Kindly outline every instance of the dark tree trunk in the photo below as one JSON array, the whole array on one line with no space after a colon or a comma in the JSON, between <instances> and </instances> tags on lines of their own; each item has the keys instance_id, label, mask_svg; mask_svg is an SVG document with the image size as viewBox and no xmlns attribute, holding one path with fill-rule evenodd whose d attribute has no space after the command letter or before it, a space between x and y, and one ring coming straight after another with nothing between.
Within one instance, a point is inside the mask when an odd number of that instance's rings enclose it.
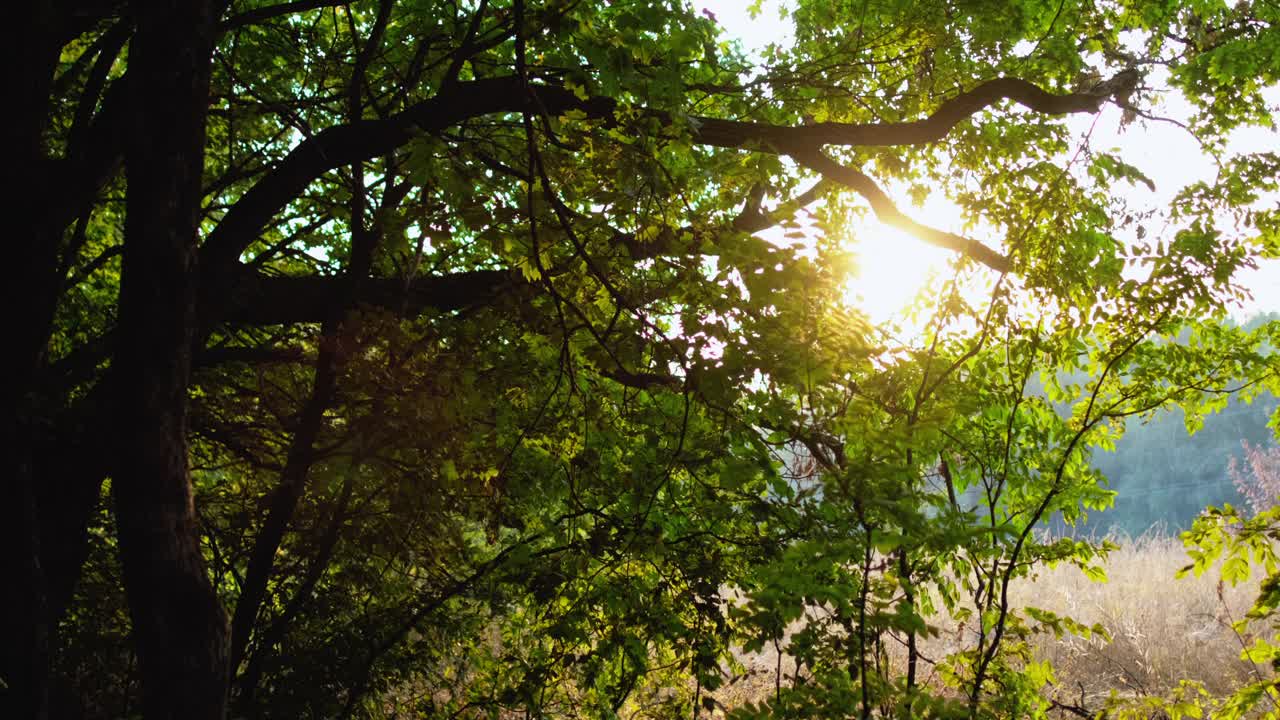
<instances>
[{"instance_id":1,"label":"dark tree trunk","mask_svg":"<svg viewBox=\"0 0 1280 720\"><path fill-rule=\"evenodd\" d=\"M142 685L145 718L220 719L226 714L228 627L203 561L189 475L186 433L188 385L196 310L196 249L215 4L207 0L159 0L132 4L137 29L129 52L133 117L126 146L127 208L115 370L119 379L119 456L113 483L121 558Z\"/></svg>"},{"instance_id":2,"label":"dark tree trunk","mask_svg":"<svg viewBox=\"0 0 1280 720\"><path fill-rule=\"evenodd\" d=\"M115 408L111 380L105 378L72 408L62 414L61 420L42 444L35 444L37 456L33 465L36 481L36 499L40 522L40 557L46 583L50 623L55 628L68 610L88 552L88 528L98 510L103 482L108 475L115 452L113 416Z\"/></svg>"},{"instance_id":3,"label":"dark tree trunk","mask_svg":"<svg viewBox=\"0 0 1280 720\"><path fill-rule=\"evenodd\" d=\"M33 444L39 425L34 383L45 359L56 288L57 236L50 233L46 209L48 180L43 135L47 122L49 95L59 50L57 20L51 3L18 3L8 20L22 31L11 34L0 51L5 66L14 70L6 91L6 116L11 122L7 138L6 217L11 224L6 241L7 273L2 293L4 306L21 310L12 314L5 332L5 344L14 363L0 381L0 449L5 465L0 474L4 499L0 507L0 639L0 716L16 718L43 718L47 715L50 633L46 578L40 559L40 526L33 466Z\"/></svg>"},{"instance_id":4,"label":"dark tree trunk","mask_svg":"<svg viewBox=\"0 0 1280 720\"><path fill-rule=\"evenodd\" d=\"M39 559L39 527L30 461L31 453L21 447L29 431L18 417L5 419L6 442L12 443L8 449L19 453L17 457L7 458L10 474L0 533L4 556L0 569L6 574L0 630L3 634L0 676L4 688L0 692L0 716L16 718L46 718L48 697L50 627L46 581Z\"/></svg>"}]
</instances>

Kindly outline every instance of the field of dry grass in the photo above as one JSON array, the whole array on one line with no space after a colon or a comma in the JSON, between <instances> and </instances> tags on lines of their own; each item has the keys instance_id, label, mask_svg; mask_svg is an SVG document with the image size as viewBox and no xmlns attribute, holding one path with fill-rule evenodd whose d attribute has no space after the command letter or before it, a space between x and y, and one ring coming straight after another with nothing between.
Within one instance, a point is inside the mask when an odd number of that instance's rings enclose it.
<instances>
[{"instance_id":1,"label":"field of dry grass","mask_svg":"<svg viewBox=\"0 0 1280 720\"><path fill-rule=\"evenodd\" d=\"M1124 542L1107 562L1108 583L1092 583L1077 569L1063 566L1043 572L1037 580L1019 585L1014 603L1044 608L1088 624L1100 623L1110 634L1111 642L1066 637L1056 642L1051 636L1038 642L1037 653L1056 667L1062 699L1078 703L1083 689L1086 707L1096 707L1113 689L1123 695L1142 694L1163 695L1182 679L1198 681L1215 696L1225 695L1261 671L1240 658L1242 643L1252 643L1251 637L1237 635L1230 623L1242 619L1256 596L1258 577L1234 587L1221 581L1216 570L1201 577L1174 578L1176 571L1189 562L1177 538L1152 536Z\"/></svg>"},{"instance_id":2,"label":"field of dry grass","mask_svg":"<svg viewBox=\"0 0 1280 720\"><path fill-rule=\"evenodd\" d=\"M1058 685L1045 691L1060 702L1097 711L1113 691L1122 696L1164 695L1184 678L1200 682L1211 693L1220 697L1259 674L1271 672L1240 659L1242 644L1253 640L1234 632L1230 623L1243 618L1256 595L1258 578L1234 587L1221 582L1216 570L1198 578L1175 579L1175 572L1188 562L1180 542L1174 537L1154 535L1119 542L1120 549L1112 553L1106 564L1108 583L1094 583L1075 567L1063 566L1042 570L1037 578L1019 583L1011 589L1014 607L1033 606L1071 617L1087 625L1099 624L1108 630L1111 640L1038 635L1034 645L1038 658L1050 661L1056 670ZM765 699L773 693L779 657L767 649L763 653L743 658L751 673L720 694L725 707ZM921 643L924 656L938 659L958 649L967 629L949 617L931 620L941 633ZM793 667L783 655L781 666L784 677ZM926 671L924 682L938 682Z\"/></svg>"}]
</instances>

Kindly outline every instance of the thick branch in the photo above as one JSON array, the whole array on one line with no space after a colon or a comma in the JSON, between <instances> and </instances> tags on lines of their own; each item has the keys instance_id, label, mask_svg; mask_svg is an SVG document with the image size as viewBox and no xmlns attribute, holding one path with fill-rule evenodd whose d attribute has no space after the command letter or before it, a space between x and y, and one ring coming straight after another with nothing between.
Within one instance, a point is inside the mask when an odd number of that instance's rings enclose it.
<instances>
[{"instance_id":1,"label":"thick branch","mask_svg":"<svg viewBox=\"0 0 1280 720\"><path fill-rule=\"evenodd\" d=\"M206 241L201 251L202 268L225 270L238 261L240 255L279 211L304 191L306 187L330 170L391 152L409 141L417 130L427 132L442 130L469 118L512 109L519 85L513 77L464 83L455 90L445 92L386 119L362 121L328 128L300 144L236 202Z\"/></svg>"},{"instance_id":2,"label":"thick branch","mask_svg":"<svg viewBox=\"0 0 1280 720\"><path fill-rule=\"evenodd\" d=\"M407 281L393 278L369 278L362 281L356 304L383 308L400 313L418 313L430 307L438 311L451 311L491 303L499 296L527 286L506 270L478 270L439 276L428 276ZM300 277L276 277L248 274L237 284L225 319L235 324L263 325L323 322L344 299L343 278L314 276Z\"/></svg>"},{"instance_id":3,"label":"thick branch","mask_svg":"<svg viewBox=\"0 0 1280 720\"><path fill-rule=\"evenodd\" d=\"M697 117L693 120L699 142L715 146L730 147L749 146L761 150L837 145L852 146L889 146L924 144L941 140L958 124L981 110L1004 100L1012 100L1035 112L1048 115L1079 113L1095 113L1108 98L1123 93L1126 86L1131 90L1136 77L1122 73L1115 78L1123 82L1106 82L1089 91L1060 95L1048 92L1028 81L1017 78L1000 78L988 81L943 103L933 114L922 120L894 123L850 124L829 122L798 126L784 126Z\"/></svg>"},{"instance_id":4,"label":"thick branch","mask_svg":"<svg viewBox=\"0 0 1280 720\"><path fill-rule=\"evenodd\" d=\"M200 260L205 270L230 267L272 218L320 176L334 168L383 154L409 141L416 130L433 133L482 115L522 111L529 102L518 77L511 76L459 83L392 117L331 127L299 145L236 203L206 241ZM866 124L826 123L796 127L705 118L690 118L699 144L731 148L746 146L765 152L793 154L801 149L816 149L826 144L876 146L928 143L942 139L957 123L986 107L1008 98L1045 115L1096 111L1107 98L1133 83L1107 82L1088 92L1055 95L1017 77L990 80L946 102L927 119L900 123ZM563 87L545 84L531 87L537 111L556 115L572 110L582 111L589 117L612 122L617 104L613 99L598 97L583 99ZM670 114L655 111L649 114L667 124L675 124Z\"/></svg>"},{"instance_id":5,"label":"thick branch","mask_svg":"<svg viewBox=\"0 0 1280 720\"><path fill-rule=\"evenodd\" d=\"M241 28L250 25L260 24L285 15L294 14L322 8L347 4L347 0L293 0L295 1L257 8L232 16L223 22L218 28L219 32L225 32Z\"/></svg>"},{"instance_id":6,"label":"thick branch","mask_svg":"<svg viewBox=\"0 0 1280 720\"><path fill-rule=\"evenodd\" d=\"M928 243L964 254L1001 273L1010 271L1010 263L1008 258L975 240L924 225L903 214L883 190L868 176L858 170L841 165L815 148L792 151L791 156L800 164L821 174L824 178L846 185L867 199L878 219L886 224L900 229Z\"/></svg>"},{"instance_id":7,"label":"thick branch","mask_svg":"<svg viewBox=\"0 0 1280 720\"><path fill-rule=\"evenodd\" d=\"M85 129L77 131L76 156L49 161L50 185L57 184L56 192L50 189L49 215L51 229L60 230L68 226L98 199L103 187L120 169L123 159L125 133L133 117L129 104L128 85L130 74L126 74L110 84L102 99L100 109Z\"/></svg>"}]
</instances>

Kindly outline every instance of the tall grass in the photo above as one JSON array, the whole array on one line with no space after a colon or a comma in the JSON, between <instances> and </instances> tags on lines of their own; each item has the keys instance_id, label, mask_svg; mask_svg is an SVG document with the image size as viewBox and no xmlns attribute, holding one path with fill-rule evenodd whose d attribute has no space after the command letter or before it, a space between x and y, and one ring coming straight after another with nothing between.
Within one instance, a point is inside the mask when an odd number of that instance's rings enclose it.
<instances>
[{"instance_id":1,"label":"tall grass","mask_svg":"<svg viewBox=\"0 0 1280 720\"><path fill-rule=\"evenodd\" d=\"M1189 561L1178 539L1165 535L1152 534L1122 542L1106 563L1108 582L1093 583L1074 567L1062 566L1041 571L1036 579L1018 584L1012 601L1018 606L1035 606L1069 616L1088 625L1099 624L1107 630L1111 640L1040 637L1035 652L1056 667L1059 699L1093 709L1113 690L1123 695L1164 695L1184 678L1202 683L1213 695L1225 695L1263 670L1240 658L1242 645L1253 640L1232 630L1232 622L1243 619L1257 593L1259 577L1234 587L1222 581L1216 569L1200 577L1175 578L1176 571Z\"/></svg>"},{"instance_id":2,"label":"tall grass","mask_svg":"<svg viewBox=\"0 0 1280 720\"><path fill-rule=\"evenodd\" d=\"M1086 625L1102 625L1111 639L1037 634L1031 645L1038 660L1047 660L1055 667L1057 682L1043 693L1062 704L1097 713L1113 692L1123 697L1164 696L1184 679L1199 682L1214 696L1226 696L1235 688L1271 671L1240 658L1243 646L1252 643L1252 628L1244 633L1233 631L1232 622L1243 619L1257 593L1259 576L1234 587L1222 581L1216 568L1200 577L1174 578L1189 561L1178 538L1153 532L1142 537L1113 539L1120 547L1106 559L1107 583L1092 582L1077 568L1067 565L1041 569L1036 576L1011 585L1011 605L1015 608L1035 607L1070 617ZM784 640L782 659L771 649L741 658L748 671L717 697L725 707L764 700L773 694L779 668L785 678L795 667L786 656ZM938 660L974 641L973 619L967 625L947 616L929 619L940 633L919 643L922 656ZM927 662L922 668L922 683L940 684Z\"/></svg>"}]
</instances>

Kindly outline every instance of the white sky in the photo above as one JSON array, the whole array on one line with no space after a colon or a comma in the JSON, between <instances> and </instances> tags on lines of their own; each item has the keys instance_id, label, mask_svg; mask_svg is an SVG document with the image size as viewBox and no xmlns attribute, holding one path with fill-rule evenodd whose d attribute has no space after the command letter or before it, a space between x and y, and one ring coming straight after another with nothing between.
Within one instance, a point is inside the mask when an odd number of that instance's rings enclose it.
<instances>
[{"instance_id":1,"label":"white sky","mask_svg":"<svg viewBox=\"0 0 1280 720\"><path fill-rule=\"evenodd\" d=\"M1176 192L1191 182L1212 179L1216 167L1187 132L1167 123L1136 122L1121 130L1119 109L1109 105L1097 122L1091 138L1092 147L1103 150L1118 149L1122 159L1143 171L1156 184L1156 192L1121 184L1113 189L1136 208L1165 207ZM856 229L860 274L850 280L851 297L858 298L874 322L881 323L898 315L925 284L930 274L945 273L952 253L924 243L908 235L871 221ZM793 34L790 22L779 17L776 0L763 1L763 12L753 20L748 12L749 0L693 0L696 9L710 11L729 37L738 37L749 52L757 52L772 42L787 43ZM1262 261L1259 268L1240 278L1255 299L1232 314L1244 319L1259 312L1280 311L1280 260ZM999 238L983 237L981 230L964 231L958 209L939 192L927 200L923 207L913 207L903 198L899 206L916 220L947 230L972 236L988 245L999 245ZM1252 128L1238 132L1232 139L1231 151L1280 150L1280 137L1270 131ZM1078 138L1084 136L1095 118L1076 116L1067 121ZM1175 116L1186 114L1185 102L1179 97L1160 110L1162 115ZM1271 95L1272 105L1280 105L1280 90ZM1153 237L1160 237L1161 228L1149 228Z\"/></svg>"}]
</instances>

